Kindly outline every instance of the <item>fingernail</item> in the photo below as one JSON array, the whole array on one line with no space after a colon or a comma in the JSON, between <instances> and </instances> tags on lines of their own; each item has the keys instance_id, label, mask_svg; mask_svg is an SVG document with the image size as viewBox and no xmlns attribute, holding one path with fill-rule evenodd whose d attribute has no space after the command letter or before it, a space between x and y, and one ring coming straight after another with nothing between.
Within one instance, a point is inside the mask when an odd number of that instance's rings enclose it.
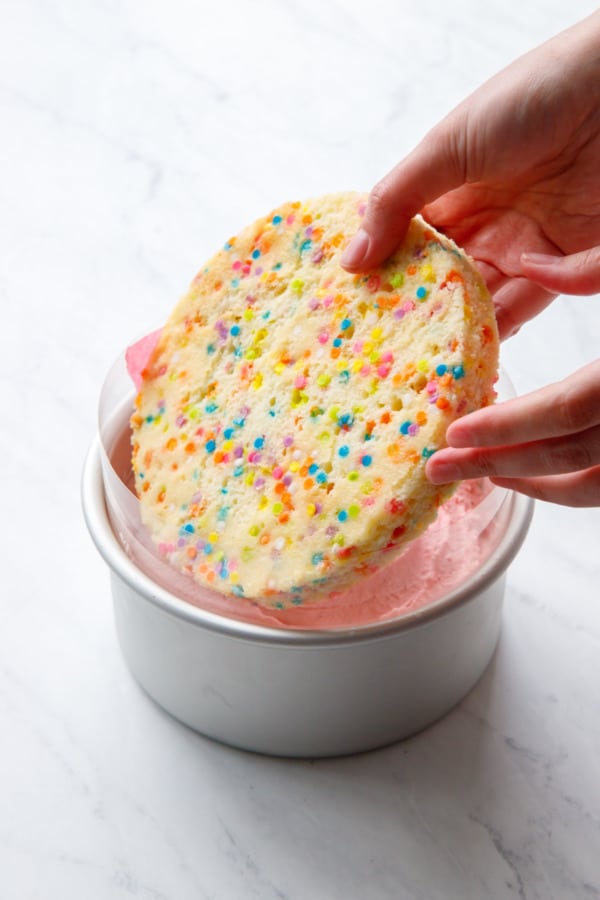
<instances>
[{"instance_id":1,"label":"fingernail","mask_svg":"<svg viewBox=\"0 0 600 900\"><path fill-rule=\"evenodd\" d=\"M340 261L341 265L347 267L356 268L360 266L365 258L368 252L370 244L370 238L367 232L363 229L359 229L343 252Z\"/></svg>"},{"instance_id":2,"label":"fingernail","mask_svg":"<svg viewBox=\"0 0 600 900\"><path fill-rule=\"evenodd\" d=\"M521 261L528 264L544 266L553 265L559 265L562 259L562 257L550 254L546 254L533 252L525 252L521 254Z\"/></svg>"}]
</instances>

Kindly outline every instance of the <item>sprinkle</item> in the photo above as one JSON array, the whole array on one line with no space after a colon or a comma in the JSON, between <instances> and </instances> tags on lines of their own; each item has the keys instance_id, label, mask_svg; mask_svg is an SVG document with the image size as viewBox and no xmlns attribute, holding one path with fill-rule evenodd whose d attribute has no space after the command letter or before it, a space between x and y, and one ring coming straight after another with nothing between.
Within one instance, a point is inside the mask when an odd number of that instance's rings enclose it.
<instances>
[{"instance_id":1,"label":"sprinkle","mask_svg":"<svg viewBox=\"0 0 600 900\"><path fill-rule=\"evenodd\" d=\"M272 219L272 224L277 225L281 223L282 219L283 218L279 215L275 215Z\"/></svg>"},{"instance_id":2,"label":"sprinkle","mask_svg":"<svg viewBox=\"0 0 600 900\"><path fill-rule=\"evenodd\" d=\"M257 437L254 441L254 447L258 450L263 448L265 443L265 438L261 436Z\"/></svg>"},{"instance_id":3,"label":"sprinkle","mask_svg":"<svg viewBox=\"0 0 600 900\"><path fill-rule=\"evenodd\" d=\"M351 319L345 318L344 318L340 324L340 329L343 331L347 330L351 327L352 323Z\"/></svg>"},{"instance_id":4,"label":"sprinkle","mask_svg":"<svg viewBox=\"0 0 600 900\"><path fill-rule=\"evenodd\" d=\"M337 517L340 522L345 522L348 518L348 512L345 510L341 510L337 513Z\"/></svg>"},{"instance_id":5,"label":"sprinkle","mask_svg":"<svg viewBox=\"0 0 600 900\"><path fill-rule=\"evenodd\" d=\"M343 445L339 448L338 452L339 456L344 458L348 456L350 452L350 449L348 445Z\"/></svg>"},{"instance_id":6,"label":"sprinkle","mask_svg":"<svg viewBox=\"0 0 600 900\"><path fill-rule=\"evenodd\" d=\"M453 374L454 378L458 380L464 377L465 371L463 366L462 365L458 365L453 367Z\"/></svg>"},{"instance_id":7,"label":"sprinkle","mask_svg":"<svg viewBox=\"0 0 600 900\"><path fill-rule=\"evenodd\" d=\"M205 450L209 453L213 453L216 448L216 444L215 440L210 439L212 440L207 441L205 445Z\"/></svg>"},{"instance_id":8,"label":"sprinkle","mask_svg":"<svg viewBox=\"0 0 600 900\"><path fill-rule=\"evenodd\" d=\"M239 325L235 324L230 328L230 334L235 337L239 335L241 331L241 329Z\"/></svg>"},{"instance_id":9,"label":"sprinkle","mask_svg":"<svg viewBox=\"0 0 600 900\"><path fill-rule=\"evenodd\" d=\"M445 364L441 364L436 367L436 374L439 376L443 376L447 371L447 367Z\"/></svg>"},{"instance_id":10,"label":"sprinkle","mask_svg":"<svg viewBox=\"0 0 600 900\"><path fill-rule=\"evenodd\" d=\"M419 286L416 291L416 295L418 299L423 300L427 297L428 293L428 289L423 286Z\"/></svg>"},{"instance_id":11,"label":"sprinkle","mask_svg":"<svg viewBox=\"0 0 600 900\"><path fill-rule=\"evenodd\" d=\"M366 467L370 466L372 462L372 456L368 454L366 454L362 456L361 460L361 464Z\"/></svg>"}]
</instances>

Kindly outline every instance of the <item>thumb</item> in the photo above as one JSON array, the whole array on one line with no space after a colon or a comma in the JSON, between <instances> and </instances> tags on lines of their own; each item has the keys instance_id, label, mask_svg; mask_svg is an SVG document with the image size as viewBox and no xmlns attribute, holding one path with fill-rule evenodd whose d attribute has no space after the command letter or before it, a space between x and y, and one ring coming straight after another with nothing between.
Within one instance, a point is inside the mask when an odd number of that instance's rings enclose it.
<instances>
[{"instance_id":1,"label":"thumb","mask_svg":"<svg viewBox=\"0 0 600 900\"><path fill-rule=\"evenodd\" d=\"M530 280L555 293L587 295L596 293L600 291L600 245L574 254L563 256L557 256L534 253L522 253L521 258L523 274Z\"/></svg>"},{"instance_id":2,"label":"thumb","mask_svg":"<svg viewBox=\"0 0 600 900\"><path fill-rule=\"evenodd\" d=\"M435 127L409 155L376 184L370 194L361 227L346 248L341 258L342 266L352 272L364 271L381 263L397 248L405 234L411 218L427 204L448 191L463 184L466 165L460 149L465 144L460 138L461 125L456 116Z\"/></svg>"}]
</instances>

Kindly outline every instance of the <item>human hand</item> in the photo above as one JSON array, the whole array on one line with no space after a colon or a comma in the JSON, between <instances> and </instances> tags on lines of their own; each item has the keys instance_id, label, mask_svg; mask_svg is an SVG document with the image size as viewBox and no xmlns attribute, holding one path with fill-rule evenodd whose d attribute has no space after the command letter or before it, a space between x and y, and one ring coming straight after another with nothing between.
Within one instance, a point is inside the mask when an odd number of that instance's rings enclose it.
<instances>
[{"instance_id":1,"label":"human hand","mask_svg":"<svg viewBox=\"0 0 600 900\"><path fill-rule=\"evenodd\" d=\"M493 482L536 498L577 507L600 506L600 360L596 360L560 382L503 403L477 411L454 422L447 430L448 448L439 451L427 462L427 476L435 484L490 475Z\"/></svg>"},{"instance_id":2,"label":"human hand","mask_svg":"<svg viewBox=\"0 0 600 900\"><path fill-rule=\"evenodd\" d=\"M399 244L411 217L418 212L464 247L475 260L493 294L501 338L507 338L547 306L558 293L591 294L600 291L600 11L520 59L491 79L434 128L406 159L400 162L372 191L360 230L341 259L348 271L363 271L383 261ZM600 364L598 360L564 381L525 396L471 414L450 425L447 434L449 448L439 451L427 463L428 478L437 483L489 475L494 482L542 499L574 506L600 505Z\"/></svg>"},{"instance_id":3,"label":"human hand","mask_svg":"<svg viewBox=\"0 0 600 900\"><path fill-rule=\"evenodd\" d=\"M600 288L600 11L514 62L472 94L427 135L415 150L373 188L360 230L341 259L349 271L363 271L383 261L401 241L411 216L418 212L462 246L474 258L493 293L501 337L507 337L548 305L557 293L596 293Z\"/></svg>"}]
</instances>

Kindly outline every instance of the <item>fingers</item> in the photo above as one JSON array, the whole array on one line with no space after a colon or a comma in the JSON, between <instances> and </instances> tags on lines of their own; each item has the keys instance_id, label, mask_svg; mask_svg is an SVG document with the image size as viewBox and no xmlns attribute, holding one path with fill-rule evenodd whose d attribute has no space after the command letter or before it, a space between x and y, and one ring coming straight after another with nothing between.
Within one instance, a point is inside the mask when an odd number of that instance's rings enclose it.
<instances>
[{"instance_id":1,"label":"fingers","mask_svg":"<svg viewBox=\"0 0 600 900\"><path fill-rule=\"evenodd\" d=\"M364 271L381 263L395 250L403 238L411 218L428 202L463 183L464 179L464 162L461 149L462 143L457 137L461 127L458 118L454 117L441 123L402 161L371 190L361 227L343 253L340 264L350 272Z\"/></svg>"},{"instance_id":2,"label":"fingers","mask_svg":"<svg viewBox=\"0 0 600 900\"><path fill-rule=\"evenodd\" d=\"M430 460L427 467L427 476L434 484L442 484L465 479L502 476L525 478L532 476L554 475L584 470L600 464L600 425L582 432L564 437L504 447L447 449L439 451Z\"/></svg>"},{"instance_id":3,"label":"fingers","mask_svg":"<svg viewBox=\"0 0 600 900\"><path fill-rule=\"evenodd\" d=\"M500 339L504 340L514 335L520 330L521 326L535 317L549 305L556 295L540 285L533 284L525 277L513 277L494 292L494 303Z\"/></svg>"},{"instance_id":4,"label":"fingers","mask_svg":"<svg viewBox=\"0 0 600 900\"><path fill-rule=\"evenodd\" d=\"M565 256L556 256L534 253L522 253L521 262L525 276L547 290L556 293L587 295L596 293L600 291L600 245L580 252Z\"/></svg>"},{"instance_id":5,"label":"fingers","mask_svg":"<svg viewBox=\"0 0 600 900\"><path fill-rule=\"evenodd\" d=\"M448 448L439 451L427 462L427 476L433 483L440 484L466 479L488 476L498 483L535 497L575 506L600 505L600 360L586 366L563 381L546 387L519 398L477 411L453 423L447 430Z\"/></svg>"},{"instance_id":6,"label":"fingers","mask_svg":"<svg viewBox=\"0 0 600 900\"><path fill-rule=\"evenodd\" d=\"M589 469L575 473L535 478L511 478L495 477L491 479L493 483L510 490L514 490L536 499L572 507L600 507L600 466L596 466Z\"/></svg>"},{"instance_id":7,"label":"fingers","mask_svg":"<svg viewBox=\"0 0 600 900\"><path fill-rule=\"evenodd\" d=\"M448 429L446 437L449 445L456 448L481 447L499 447L549 439L580 432L600 424L600 359L587 365L562 381L545 387L520 397L479 410L454 422Z\"/></svg>"}]
</instances>

